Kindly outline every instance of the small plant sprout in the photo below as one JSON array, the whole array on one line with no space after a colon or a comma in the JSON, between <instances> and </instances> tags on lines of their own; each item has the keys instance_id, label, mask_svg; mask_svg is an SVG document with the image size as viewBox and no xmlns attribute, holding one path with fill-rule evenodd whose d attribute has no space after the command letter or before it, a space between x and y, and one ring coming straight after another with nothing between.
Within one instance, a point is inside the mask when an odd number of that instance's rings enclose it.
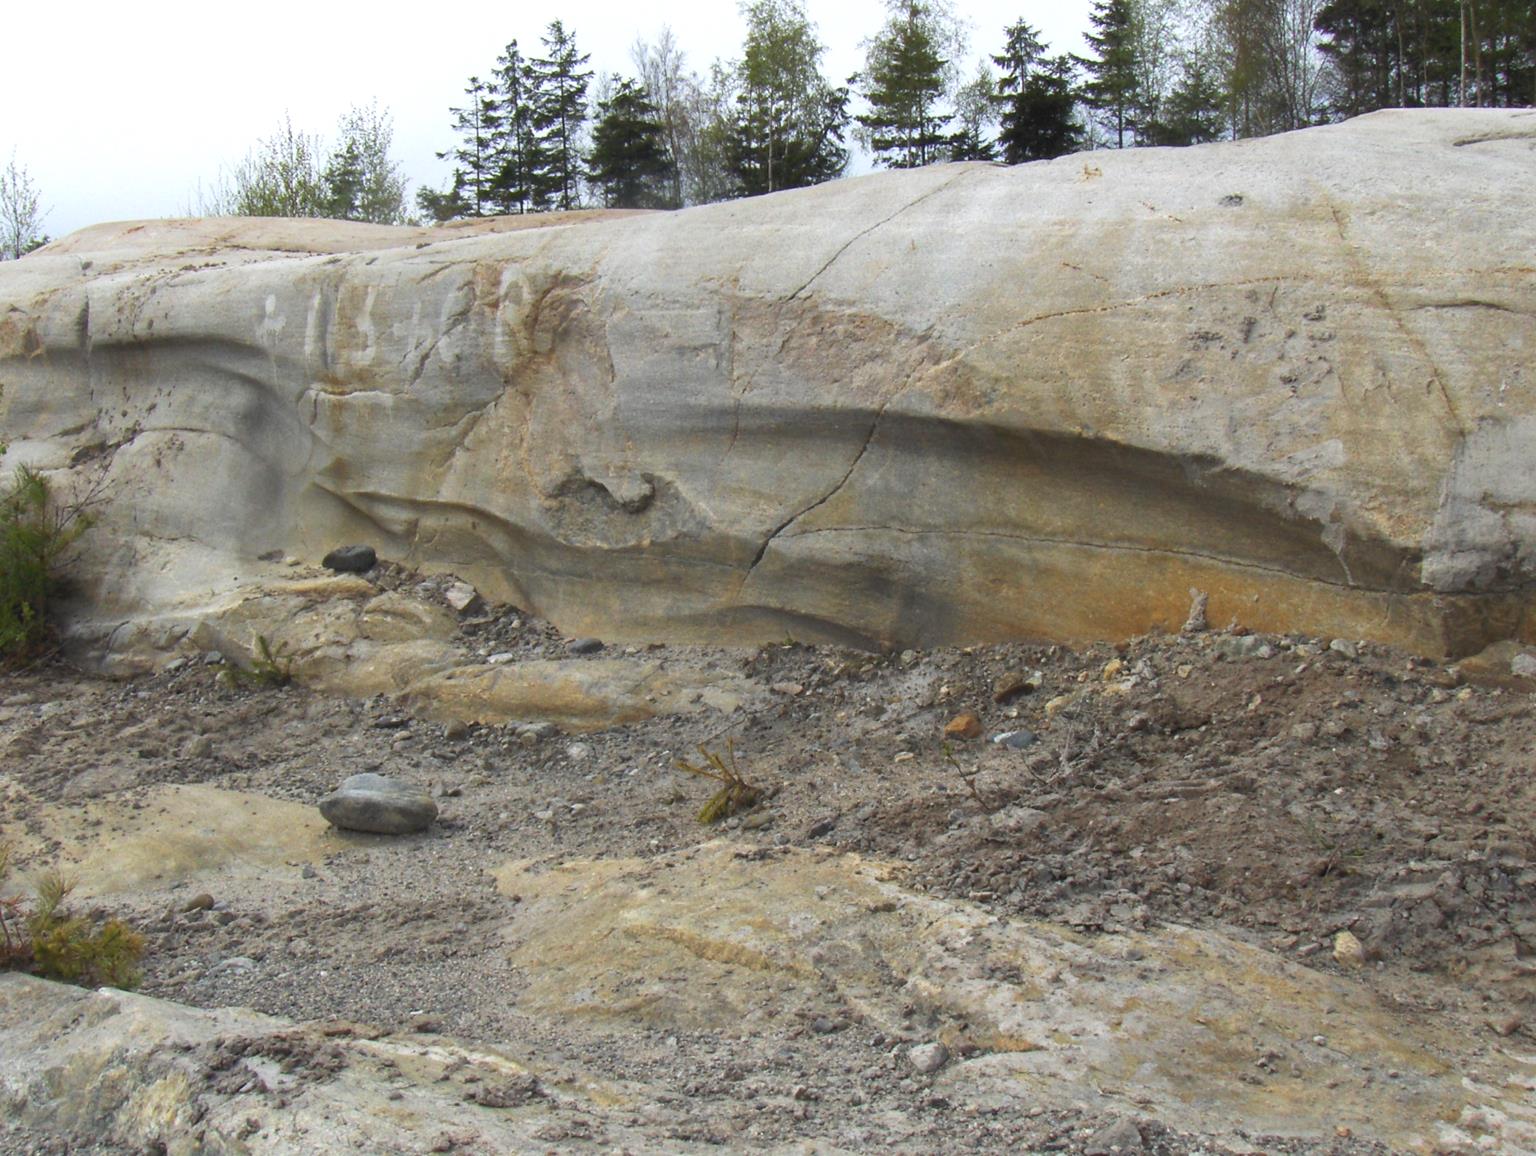
<instances>
[{"instance_id":1,"label":"small plant sprout","mask_svg":"<svg viewBox=\"0 0 1536 1156\"><path fill-rule=\"evenodd\" d=\"M19 897L0 898L0 967L28 970L42 977L91 987L106 985L126 989L136 987L142 976L138 965L145 947L144 938L116 917L101 922L65 911L64 904L75 884L56 871L50 871L37 882L30 912ZM0 845L0 883L9 869L9 849Z\"/></svg>"},{"instance_id":2,"label":"small plant sprout","mask_svg":"<svg viewBox=\"0 0 1536 1156\"><path fill-rule=\"evenodd\" d=\"M689 774L713 780L721 785L700 811L698 817L700 823L710 825L749 809L762 799L765 791L747 782L740 773L735 757L733 740L728 740L725 758L703 746L698 747L703 763L698 765L679 759L674 762L676 768Z\"/></svg>"},{"instance_id":3,"label":"small plant sprout","mask_svg":"<svg viewBox=\"0 0 1536 1156\"><path fill-rule=\"evenodd\" d=\"M252 647L253 653L249 667L243 668L237 665L226 665L219 673L218 680L228 688L235 689L243 685L262 687L281 687L289 685L293 681L292 660L286 643L280 643L274 648L266 636L257 634Z\"/></svg>"},{"instance_id":4,"label":"small plant sprout","mask_svg":"<svg viewBox=\"0 0 1536 1156\"><path fill-rule=\"evenodd\" d=\"M943 745L943 756L959 777L973 799L988 813L995 813L1003 803L990 801L981 791L976 782L981 768L974 766L968 771L962 766L949 743Z\"/></svg>"}]
</instances>

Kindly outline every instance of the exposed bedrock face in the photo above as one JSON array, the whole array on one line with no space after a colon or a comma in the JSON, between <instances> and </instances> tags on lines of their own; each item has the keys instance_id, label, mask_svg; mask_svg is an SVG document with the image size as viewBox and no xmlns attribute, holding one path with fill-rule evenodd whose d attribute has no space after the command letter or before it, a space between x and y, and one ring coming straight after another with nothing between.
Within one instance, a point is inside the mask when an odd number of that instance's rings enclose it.
<instances>
[{"instance_id":1,"label":"exposed bedrock face","mask_svg":"<svg viewBox=\"0 0 1536 1156\"><path fill-rule=\"evenodd\" d=\"M96 227L0 268L0 433L7 459L57 471L61 486L105 468L110 500L82 558L85 635L138 619L187 614L277 550L313 559L341 541L368 540L386 557L460 573L573 631L621 639L825 639L865 646L1116 637L1183 623L1193 587L1208 592L1211 623L1383 639L1429 653L1461 653L1536 629L1529 609L1536 566L1536 269L1536 113L1514 111L1391 112L1282 137L1188 149L1086 154L1023 167L946 165L669 214L560 217L446 230L393 230L336 223L225 220Z\"/></svg>"}]
</instances>

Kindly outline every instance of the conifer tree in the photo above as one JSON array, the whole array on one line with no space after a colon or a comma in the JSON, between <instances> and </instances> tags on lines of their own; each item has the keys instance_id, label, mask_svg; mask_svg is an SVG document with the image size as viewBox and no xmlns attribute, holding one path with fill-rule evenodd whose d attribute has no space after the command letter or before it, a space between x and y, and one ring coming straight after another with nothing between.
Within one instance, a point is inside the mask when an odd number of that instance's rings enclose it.
<instances>
[{"instance_id":1,"label":"conifer tree","mask_svg":"<svg viewBox=\"0 0 1536 1156\"><path fill-rule=\"evenodd\" d=\"M586 66L590 57L578 51L574 35L557 19L551 22L541 40L547 55L530 61L528 72L530 124L539 155L529 174L530 198L534 208L568 210L578 207L580 199L581 157L580 134L587 117L587 91L593 73Z\"/></svg>"},{"instance_id":2,"label":"conifer tree","mask_svg":"<svg viewBox=\"0 0 1536 1156\"><path fill-rule=\"evenodd\" d=\"M1075 118L1074 64L1069 56L1048 57L1036 31L1021 20L1007 29L1004 53L991 58L1001 71L998 81L1001 126L998 141L1003 150L1003 158L1008 164L1058 157L1082 147L1082 131Z\"/></svg>"},{"instance_id":3,"label":"conifer tree","mask_svg":"<svg viewBox=\"0 0 1536 1156\"><path fill-rule=\"evenodd\" d=\"M460 134L460 144L437 155L439 159L452 158L456 164L456 186L450 193L466 210L465 215L481 216L493 210L493 184L497 171L498 140L501 124L500 108L493 87L472 76L465 90L467 101L462 107L449 109L454 117L454 130Z\"/></svg>"},{"instance_id":4,"label":"conifer tree","mask_svg":"<svg viewBox=\"0 0 1536 1156\"><path fill-rule=\"evenodd\" d=\"M598 103L588 170L588 181L599 190L605 208L679 208L675 193L676 166L666 146L666 130L659 112L638 83L627 78L620 80L610 96Z\"/></svg>"},{"instance_id":5,"label":"conifer tree","mask_svg":"<svg viewBox=\"0 0 1536 1156\"><path fill-rule=\"evenodd\" d=\"M1088 58L1075 57L1076 62L1087 74L1088 79L1083 86L1083 100L1091 108L1105 115L1114 133L1116 148L1125 148L1127 133L1131 131L1138 95L1133 0L1096 0L1088 18L1093 30L1085 34L1085 39L1096 55Z\"/></svg>"},{"instance_id":6,"label":"conifer tree","mask_svg":"<svg viewBox=\"0 0 1536 1156\"><path fill-rule=\"evenodd\" d=\"M531 98L532 80L529 62L523 57L515 39L510 41L497 61L494 76L494 93L499 114L492 146L493 174L487 195L494 211L505 214L529 212L535 175L544 160L533 130Z\"/></svg>"},{"instance_id":7,"label":"conifer tree","mask_svg":"<svg viewBox=\"0 0 1536 1156\"><path fill-rule=\"evenodd\" d=\"M734 180L736 195L753 195L820 183L842 174L849 158L841 136L848 122L848 89L833 86L822 74L820 63L825 51L805 13L802 0L748 0L743 9L748 25L743 57L735 70L735 113L727 146L727 167Z\"/></svg>"},{"instance_id":8,"label":"conifer tree","mask_svg":"<svg viewBox=\"0 0 1536 1156\"><path fill-rule=\"evenodd\" d=\"M856 118L863 131L861 136L878 162L892 168L918 167L944 158L947 138L944 129L951 116L940 107L946 91L945 73L948 62L941 54L933 10L922 0L890 0L891 16L882 32L869 42L866 67L857 79L870 110Z\"/></svg>"}]
</instances>

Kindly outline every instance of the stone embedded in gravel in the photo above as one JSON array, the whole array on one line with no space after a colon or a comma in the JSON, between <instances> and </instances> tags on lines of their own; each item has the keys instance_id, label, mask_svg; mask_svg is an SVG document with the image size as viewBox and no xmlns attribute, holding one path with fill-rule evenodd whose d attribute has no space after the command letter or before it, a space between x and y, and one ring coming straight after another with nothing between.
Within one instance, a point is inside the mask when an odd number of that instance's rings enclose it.
<instances>
[{"instance_id":1,"label":"stone embedded in gravel","mask_svg":"<svg viewBox=\"0 0 1536 1156\"><path fill-rule=\"evenodd\" d=\"M566 648L568 653L574 655L586 655L598 653L604 649L604 645L600 640L593 638L581 638L570 641Z\"/></svg>"},{"instance_id":2,"label":"stone embedded in gravel","mask_svg":"<svg viewBox=\"0 0 1536 1156\"><path fill-rule=\"evenodd\" d=\"M1139 1128L1132 1118L1123 1117L1093 1133L1084 1150L1086 1156L1129 1156L1147 1151Z\"/></svg>"},{"instance_id":3,"label":"stone embedded in gravel","mask_svg":"<svg viewBox=\"0 0 1536 1156\"><path fill-rule=\"evenodd\" d=\"M325 568L342 573L363 573L373 568L377 561L376 551L371 547L364 545L349 545L332 550L322 559L322 564Z\"/></svg>"},{"instance_id":4,"label":"stone embedded in gravel","mask_svg":"<svg viewBox=\"0 0 1536 1156\"><path fill-rule=\"evenodd\" d=\"M993 736L991 740L993 744L1012 750L1022 750L1034 745L1038 740L1034 733L1026 729L1019 729L1011 731L1002 732Z\"/></svg>"},{"instance_id":5,"label":"stone embedded in gravel","mask_svg":"<svg viewBox=\"0 0 1536 1156\"><path fill-rule=\"evenodd\" d=\"M1328 649L1345 657L1353 659L1358 657L1358 646L1353 642L1340 638L1335 638L1329 644Z\"/></svg>"},{"instance_id":6,"label":"stone embedded in gravel","mask_svg":"<svg viewBox=\"0 0 1536 1156\"><path fill-rule=\"evenodd\" d=\"M463 581L457 581L448 585L444 591L443 597L449 606L461 615L466 612L480 600L480 596L473 586Z\"/></svg>"},{"instance_id":7,"label":"stone embedded in gravel","mask_svg":"<svg viewBox=\"0 0 1536 1156\"><path fill-rule=\"evenodd\" d=\"M1334 938L1333 953L1334 959L1344 967L1359 968L1365 964L1365 955L1362 943L1353 933L1347 930L1342 930Z\"/></svg>"},{"instance_id":8,"label":"stone embedded in gravel","mask_svg":"<svg viewBox=\"0 0 1536 1156\"><path fill-rule=\"evenodd\" d=\"M1030 673L1019 671L1010 671L998 678L993 685L993 701L998 704L1002 704L1018 696L1034 692L1043 686L1043 674L1038 671Z\"/></svg>"},{"instance_id":9,"label":"stone embedded in gravel","mask_svg":"<svg viewBox=\"0 0 1536 1156\"><path fill-rule=\"evenodd\" d=\"M973 739L979 737L983 732L982 724L978 716L972 712L965 712L951 719L946 725L943 732L946 738L961 739Z\"/></svg>"},{"instance_id":10,"label":"stone embedded in gravel","mask_svg":"<svg viewBox=\"0 0 1536 1156\"><path fill-rule=\"evenodd\" d=\"M1263 637L1256 635L1224 636L1216 642L1215 649L1229 659L1250 658L1264 659L1273 657L1275 650Z\"/></svg>"},{"instance_id":11,"label":"stone embedded in gravel","mask_svg":"<svg viewBox=\"0 0 1536 1156\"><path fill-rule=\"evenodd\" d=\"M334 826L342 829L381 834L407 834L425 830L437 817L438 807L427 792L383 775L365 773L347 777L336 791L320 802L319 809L323 817Z\"/></svg>"},{"instance_id":12,"label":"stone embedded in gravel","mask_svg":"<svg viewBox=\"0 0 1536 1156\"><path fill-rule=\"evenodd\" d=\"M919 1073L929 1075L936 1073L948 1062L950 1055L947 1047L941 1042L930 1042L930 1043L915 1045L908 1050L908 1060Z\"/></svg>"}]
</instances>

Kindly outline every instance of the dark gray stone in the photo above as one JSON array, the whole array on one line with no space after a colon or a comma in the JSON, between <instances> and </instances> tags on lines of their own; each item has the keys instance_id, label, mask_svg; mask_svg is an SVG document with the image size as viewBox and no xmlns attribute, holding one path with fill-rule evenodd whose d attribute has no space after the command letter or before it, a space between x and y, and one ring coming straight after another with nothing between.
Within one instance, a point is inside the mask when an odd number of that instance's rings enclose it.
<instances>
[{"instance_id":1,"label":"dark gray stone","mask_svg":"<svg viewBox=\"0 0 1536 1156\"><path fill-rule=\"evenodd\" d=\"M334 826L342 829L381 834L406 834L426 830L438 815L437 805L426 791L378 774L366 773L348 777L336 791L320 802L319 809L323 817Z\"/></svg>"},{"instance_id":2,"label":"dark gray stone","mask_svg":"<svg viewBox=\"0 0 1536 1156\"><path fill-rule=\"evenodd\" d=\"M592 638L573 639L567 646L567 651L573 655L585 655L597 653L604 649L604 645L600 640Z\"/></svg>"},{"instance_id":3,"label":"dark gray stone","mask_svg":"<svg viewBox=\"0 0 1536 1156\"><path fill-rule=\"evenodd\" d=\"M377 556L374 548L364 545L350 545L331 550L322 561L323 566L333 571L345 573L363 573L373 568L377 562Z\"/></svg>"}]
</instances>

